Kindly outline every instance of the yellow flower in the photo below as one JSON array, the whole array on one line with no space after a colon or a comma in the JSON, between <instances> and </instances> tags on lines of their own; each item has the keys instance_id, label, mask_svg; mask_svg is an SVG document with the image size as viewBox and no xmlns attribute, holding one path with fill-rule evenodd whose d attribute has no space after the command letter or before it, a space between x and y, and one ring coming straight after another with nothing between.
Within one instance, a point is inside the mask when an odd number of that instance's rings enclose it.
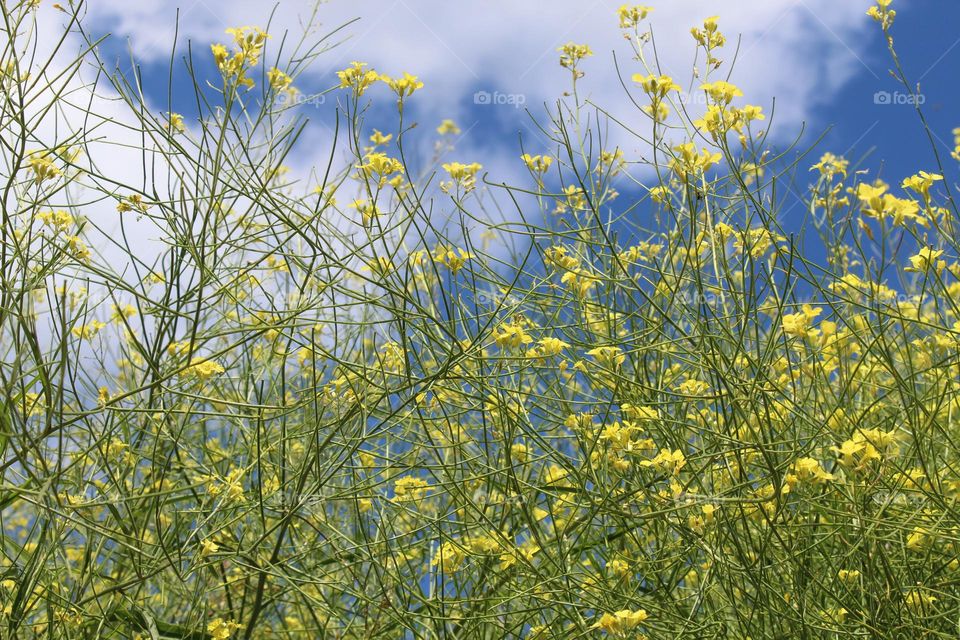
<instances>
[{"instance_id":1,"label":"yellow flower","mask_svg":"<svg viewBox=\"0 0 960 640\"><path fill-rule=\"evenodd\" d=\"M840 464L846 468L857 471L863 470L874 460L878 461L882 459L878 450L870 443L864 440L851 439L843 442L839 447L835 447L834 449L838 455Z\"/></svg>"},{"instance_id":2,"label":"yellow flower","mask_svg":"<svg viewBox=\"0 0 960 640\"><path fill-rule=\"evenodd\" d=\"M272 68L268 71L267 76L271 89L278 93L287 93L291 94L296 93L296 89L292 87L292 78L286 73L276 68Z\"/></svg>"},{"instance_id":3,"label":"yellow flower","mask_svg":"<svg viewBox=\"0 0 960 640\"><path fill-rule=\"evenodd\" d=\"M48 151L37 151L30 154L27 161L34 174L34 180L36 184L58 177L61 173L60 169L54 165L52 160Z\"/></svg>"},{"instance_id":4,"label":"yellow flower","mask_svg":"<svg viewBox=\"0 0 960 640\"><path fill-rule=\"evenodd\" d=\"M862 183L858 185L855 193L861 204L862 211L869 216L878 218L882 217L886 206L885 199L885 195L888 189L887 185L881 181L878 181L873 185Z\"/></svg>"},{"instance_id":5,"label":"yellow flower","mask_svg":"<svg viewBox=\"0 0 960 640\"><path fill-rule=\"evenodd\" d=\"M709 385L705 382L694 379L688 379L677 385L676 389L679 394L693 398L696 398L705 395L709 390Z\"/></svg>"},{"instance_id":6,"label":"yellow flower","mask_svg":"<svg viewBox=\"0 0 960 640\"><path fill-rule=\"evenodd\" d=\"M652 7L640 5L622 5L617 11L620 29L630 29L636 27L639 22L647 17L649 13L653 11Z\"/></svg>"},{"instance_id":7,"label":"yellow flower","mask_svg":"<svg viewBox=\"0 0 960 640\"><path fill-rule=\"evenodd\" d=\"M353 61L350 66L343 70L337 72L341 88L351 88L357 97L362 96L368 87L382 78L374 69L366 70L367 63Z\"/></svg>"},{"instance_id":8,"label":"yellow flower","mask_svg":"<svg viewBox=\"0 0 960 640\"><path fill-rule=\"evenodd\" d=\"M552 337L545 337L538 341L539 347L531 350L530 355L533 357L540 357L545 358L559 355L565 349L571 347L568 343Z\"/></svg>"},{"instance_id":9,"label":"yellow flower","mask_svg":"<svg viewBox=\"0 0 960 640\"><path fill-rule=\"evenodd\" d=\"M414 501L422 499L430 485L423 479L411 476L405 476L395 481L394 486L394 490L395 496L398 501Z\"/></svg>"},{"instance_id":10,"label":"yellow flower","mask_svg":"<svg viewBox=\"0 0 960 640\"><path fill-rule=\"evenodd\" d=\"M206 380L214 376L224 373L225 369L221 365L214 361L210 360L194 360L184 373L187 375L194 376L201 380Z\"/></svg>"},{"instance_id":11,"label":"yellow flower","mask_svg":"<svg viewBox=\"0 0 960 640\"><path fill-rule=\"evenodd\" d=\"M702 118L694 121L694 126L707 131L716 136L726 131L732 124L732 116L719 105L712 104L707 106L707 109Z\"/></svg>"},{"instance_id":12,"label":"yellow flower","mask_svg":"<svg viewBox=\"0 0 960 640\"><path fill-rule=\"evenodd\" d=\"M528 448L523 443L516 443L510 446L510 455L512 459L522 463L527 461L528 457Z\"/></svg>"},{"instance_id":13,"label":"yellow flower","mask_svg":"<svg viewBox=\"0 0 960 640\"><path fill-rule=\"evenodd\" d=\"M387 144L392 140L393 136L392 134L384 134L378 130L374 128L374 133L370 137L370 141L376 146L383 146Z\"/></svg>"},{"instance_id":14,"label":"yellow flower","mask_svg":"<svg viewBox=\"0 0 960 640\"><path fill-rule=\"evenodd\" d=\"M661 472L677 475L686 464L686 459L684 453L678 449L671 452L669 449L662 449L653 459L641 461L641 466L652 467Z\"/></svg>"},{"instance_id":15,"label":"yellow flower","mask_svg":"<svg viewBox=\"0 0 960 640\"><path fill-rule=\"evenodd\" d=\"M602 346L587 351L586 354L594 358L599 364L605 368L613 370L618 369L624 362L626 357L618 346Z\"/></svg>"},{"instance_id":16,"label":"yellow flower","mask_svg":"<svg viewBox=\"0 0 960 640\"><path fill-rule=\"evenodd\" d=\"M355 209L361 214L362 224L365 226L369 226L376 217L381 215L376 203L371 203L364 199L356 199L350 206Z\"/></svg>"},{"instance_id":17,"label":"yellow flower","mask_svg":"<svg viewBox=\"0 0 960 640\"><path fill-rule=\"evenodd\" d=\"M468 164L464 164L459 162L443 163L442 168L450 175L452 182L441 183L441 187L446 193L455 186L460 187L464 192L468 192L472 190L476 187L476 174L482 169L482 165L476 162Z\"/></svg>"},{"instance_id":18,"label":"yellow flower","mask_svg":"<svg viewBox=\"0 0 960 640\"><path fill-rule=\"evenodd\" d=\"M623 158L623 153L619 148L614 151L601 151L597 164L594 170L599 174L605 174L608 176L615 176L619 174L625 162Z\"/></svg>"},{"instance_id":19,"label":"yellow flower","mask_svg":"<svg viewBox=\"0 0 960 640\"><path fill-rule=\"evenodd\" d=\"M588 209L588 203L585 192L581 187L574 185L569 185L562 190L565 197L564 201L558 201L555 213L561 214L568 210L579 211Z\"/></svg>"},{"instance_id":20,"label":"yellow flower","mask_svg":"<svg viewBox=\"0 0 960 640\"><path fill-rule=\"evenodd\" d=\"M811 324L820 313L822 309L818 307L815 308L808 304L804 304L801 312L793 314L787 314L783 316L782 321L783 332L789 336L805 339L816 337L817 333L816 330L811 328Z\"/></svg>"},{"instance_id":21,"label":"yellow flower","mask_svg":"<svg viewBox=\"0 0 960 640\"><path fill-rule=\"evenodd\" d=\"M702 28L695 27L691 29L691 33L698 44L705 47L709 50L723 46L725 43L725 38L721 32L719 32L717 23L719 18L714 16L706 19L703 24Z\"/></svg>"},{"instance_id":22,"label":"yellow flower","mask_svg":"<svg viewBox=\"0 0 960 640\"><path fill-rule=\"evenodd\" d=\"M791 468L791 471L785 475L784 480L783 493L789 493L797 484L806 483L816 485L825 483L836 479L833 475L822 468L819 461L813 458L805 457L795 461Z\"/></svg>"},{"instance_id":23,"label":"yellow flower","mask_svg":"<svg viewBox=\"0 0 960 640\"><path fill-rule=\"evenodd\" d=\"M532 540L527 540L518 547L508 548L501 553L499 557L500 562L499 569L503 571L513 566L521 559L527 564L532 563L536 555L541 550L538 544ZM534 508L534 520L540 520L547 515L542 509Z\"/></svg>"},{"instance_id":24,"label":"yellow flower","mask_svg":"<svg viewBox=\"0 0 960 640\"><path fill-rule=\"evenodd\" d=\"M218 545L210 539L206 539L201 542L200 555L202 558L210 556L216 553L219 549L219 545Z\"/></svg>"},{"instance_id":25,"label":"yellow flower","mask_svg":"<svg viewBox=\"0 0 960 640\"><path fill-rule=\"evenodd\" d=\"M686 180L688 174L698 175L707 171L720 161L723 156L718 152L710 152L703 148L699 153L693 143L687 142L673 148L678 153L670 160L670 167L682 180Z\"/></svg>"},{"instance_id":26,"label":"yellow flower","mask_svg":"<svg viewBox=\"0 0 960 640\"><path fill-rule=\"evenodd\" d=\"M74 336L81 339L89 339L96 335L100 330L106 326L106 324L95 320L89 323L73 327L71 331Z\"/></svg>"},{"instance_id":27,"label":"yellow flower","mask_svg":"<svg viewBox=\"0 0 960 640\"><path fill-rule=\"evenodd\" d=\"M905 545L908 550L919 552L925 551L931 547L936 540L936 536L928 530L922 527L915 527L907 537Z\"/></svg>"},{"instance_id":28,"label":"yellow flower","mask_svg":"<svg viewBox=\"0 0 960 640\"><path fill-rule=\"evenodd\" d=\"M54 211L42 211L37 214L37 219L58 232L64 231L74 224L74 218L70 213L64 210L58 210Z\"/></svg>"},{"instance_id":29,"label":"yellow flower","mask_svg":"<svg viewBox=\"0 0 960 640\"><path fill-rule=\"evenodd\" d=\"M133 194L129 196L121 199L117 206L117 212L122 213L135 210L144 213L149 210L149 204L145 203L141 194Z\"/></svg>"},{"instance_id":30,"label":"yellow flower","mask_svg":"<svg viewBox=\"0 0 960 640\"><path fill-rule=\"evenodd\" d=\"M639 406L625 403L621 405L621 411L625 417L635 422L642 422L656 420L659 416L656 408L648 406Z\"/></svg>"},{"instance_id":31,"label":"yellow flower","mask_svg":"<svg viewBox=\"0 0 960 640\"><path fill-rule=\"evenodd\" d=\"M511 349L516 349L533 341L533 338L527 333L522 325L517 323L504 323L498 327L493 337L496 344L502 348Z\"/></svg>"},{"instance_id":32,"label":"yellow flower","mask_svg":"<svg viewBox=\"0 0 960 640\"><path fill-rule=\"evenodd\" d=\"M168 115L168 127L172 133L184 133L186 129L185 126L183 116L178 113L170 112Z\"/></svg>"},{"instance_id":33,"label":"yellow flower","mask_svg":"<svg viewBox=\"0 0 960 640\"><path fill-rule=\"evenodd\" d=\"M670 108L662 102L657 102L652 104L642 106L640 109L658 123L663 122L670 116Z\"/></svg>"},{"instance_id":34,"label":"yellow flower","mask_svg":"<svg viewBox=\"0 0 960 640\"><path fill-rule=\"evenodd\" d=\"M619 577L627 576L630 572L630 566L626 561L619 559L613 559L607 564L607 568L615 575Z\"/></svg>"},{"instance_id":35,"label":"yellow flower","mask_svg":"<svg viewBox=\"0 0 960 640\"><path fill-rule=\"evenodd\" d=\"M736 86L726 81L715 81L715 82L703 84L700 88L705 91L712 99L718 103L725 105L729 104L735 97L743 96L743 92Z\"/></svg>"},{"instance_id":36,"label":"yellow flower","mask_svg":"<svg viewBox=\"0 0 960 640\"><path fill-rule=\"evenodd\" d=\"M857 570L842 569L838 571L838 576L839 580L845 584L849 585L856 584L860 577L861 572Z\"/></svg>"},{"instance_id":37,"label":"yellow flower","mask_svg":"<svg viewBox=\"0 0 960 640\"><path fill-rule=\"evenodd\" d=\"M233 632L241 627L241 625L232 621L226 621L222 618L218 617L209 622L207 626L207 631L213 640L229 640L233 634Z\"/></svg>"},{"instance_id":38,"label":"yellow flower","mask_svg":"<svg viewBox=\"0 0 960 640\"><path fill-rule=\"evenodd\" d=\"M215 62L222 70L229 56L229 52L225 46L221 44L211 44L211 51L214 57Z\"/></svg>"},{"instance_id":39,"label":"yellow flower","mask_svg":"<svg viewBox=\"0 0 960 640\"><path fill-rule=\"evenodd\" d=\"M604 613L599 620L592 627L598 629L612 635L624 635L628 632L634 629L648 619L648 615L646 611L642 609L632 611L627 609L611 613Z\"/></svg>"},{"instance_id":40,"label":"yellow flower","mask_svg":"<svg viewBox=\"0 0 960 640\"><path fill-rule=\"evenodd\" d=\"M548 171L553 162L552 156L523 154L521 158L529 169L535 173L542 174Z\"/></svg>"},{"instance_id":41,"label":"yellow flower","mask_svg":"<svg viewBox=\"0 0 960 640\"><path fill-rule=\"evenodd\" d=\"M573 74L574 80L583 76L583 72L578 70L577 66L580 61L585 58L593 55L591 48L587 45L575 44L570 42L556 49L561 53L560 60L560 66L570 69Z\"/></svg>"},{"instance_id":42,"label":"yellow flower","mask_svg":"<svg viewBox=\"0 0 960 640\"><path fill-rule=\"evenodd\" d=\"M889 29L892 25L896 16L896 11L889 8L893 0L877 0L877 4L868 8L867 15L871 17L876 21L881 23L883 30Z\"/></svg>"},{"instance_id":43,"label":"yellow flower","mask_svg":"<svg viewBox=\"0 0 960 640\"><path fill-rule=\"evenodd\" d=\"M444 119L436 130L439 135L459 135L462 131L452 119Z\"/></svg>"},{"instance_id":44,"label":"yellow flower","mask_svg":"<svg viewBox=\"0 0 960 640\"><path fill-rule=\"evenodd\" d=\"M459 569L463 562L466 558L466 554L462 546L452 541L446 541L441 544L431 560L430 566L439 568L442 573L452 573Z\"/></svg>"},{"instance_id":45,"label":"yellow flower","mask_svg":"<svg viewBox=\"0 0 960 640\"><path fill-rule=\"evenodd\" d=\"M408 73L404 73L402 77L395 79L385 76L382 77L383 81L398 95L398 99L401 101L406 97L410 96L416 91L424 87L424 83L418 80L417 76L412 75Z\"/></svg>"},{"instance_id":46,"label":"yellow flower","mask_svg":"<svg viewBox=\"0 0 960 640\"><path fill-rule=\"evenodd\" d=\"M585 298L595 286L599 283L599 279L587 273L574 271L570 270L565 273L561 276L561 283L565 285L579 298Z\"/></svg>"},{"instance_id":47,"label":"yellow flower","mask_svg":"<svg viewBox=\"0 0 960 640\"><path fill-rule=\"evenodd\" d=\"M259 56L266 41L269 36L261 28L245 26L243 27L226 29L225 33L234 37L234 41L240 53L244 58L247 64L254 67L258 62Z\"/></svg>"},{"instance_id":48,"label":"yellow flower","mask_svg":"<svg viewBox=\"0 0 960 640\"><path fill-rule=\"evenodd\" d=\"M382 277L387 276L395 270L395 265L389 256L379 256L367 262L366 267L370 272Z\"/></svg>"},{"instance_id":49,"label":"yellow flower","mask_svg":"<svg viewBox=\"0 0 960 640\"><path fill-rule=\"evenodd\" d=\"M664 185L660 185L649 189L649 197L655 202L662 204L669 200L671 193L670 189Z\"/></svg>"},{"instance_id":50,"label":"yellow flower","mask_svg":"<svg viewBox=\"0 0 960 640\"><path fill-rule=\"evenodd\" d=\"M363 164L357 166L363 176L375 178L380 186L385 185L387 179L391 174L403 172L404 168L403 164L398 160L380 152L376 152L365 155Z\"/></svg>"},{"instance_id":51,"label":"yellow flower","mask_svg":"<svg viewBox=\"0 0 960 640\"><path fill-rule=\"evenodd\" d=\"M114 305L112 309L111 321L118 323L122 323L123 320L137 316L137 308L130 304L126 304L121 307Z\"/></svg>"},{"instance_id":52,"label":"yellow flower","mask_svg":"<svg viewBox=\"0 0 960 640\"><path fill-rule=\"evenodd\" d=\"M947 264L945 260L939 259L944 252L943 250L935 250L931 247L924 247L915 255L908 258L912 266L904 269L906 271L918 272L923 273L931 270L940 273L946 268Z\"/></svg>"},{"instance_id":53,"label":"yellow flower","mask_svg":"<svg viewBox=\"0 0 960 640\"><path fill-rule=\"evenodd\" d=\"M672 91L680 91L680 87L673 80L671 76L665 75L645 75L638 73L632 76L632 81L639 84L653 101L658 101L664 98Z\"/></svg>"},{"instance_id":54,"label":"yellow flower","mask_svg":"<svg viewBox=\"0 0 960 640\"><path fill-rule=\"evenodd\" d=\"M225 46L221 44L211 44L211 51L219 70L226 80L248 88L254 85L254 81L246 76L246 71L258 64L260 55L266 40L269 36L261 29L253 27L227 28L226 33L233 36L236 47L232 56Z\"/></svg>"},{"instance_id":55,"label":"yellow flower","mask_svg":"<svg viewBox=\"0 0 960 640\"><path fill-rule=\"evenodd\" d=\"M752 258L756 259L765 255L776 243L784 240L783 236L774 233L769 229L761 227L757 227L745 231L742 235L738 234L734 242L734 248L738 251L742 251L746 250Z\"/></svg>"},{"instance_id":56,"label":"yellow flower","mask_svg":"<svg viewBox=\"0 0 960 640\"><path fill-rule=\"evenodd\" d=\"M566 484L568 473L565 469L555 464L551 464L544 470L543 477L543 482L548 485L553 485Z\"/></svg>"},{"instance_id":57,"label":"yellow flower","mask_svg":"<svg viewBox=\"0 0 960 640\"><path fill-rule=\"evenodd\" d=\"M210 496L215 498L222 495L227 502L239 502L243 500L244 492L242 483L244 472L243 468L235 468L229 472L227 476L222 479L215 475L202 476L201 482L209 485L207 490Z\"/></svg>"},{"instance_id":58,"label":"yellow flower","mask_svg":"<svg viewBox=\"0 0 960 640\"><path fill-rule=\"evenodd\" d=\"M929 199L929 189L935 182L943 180L943 176L939 174L933 174L925 171L922 171L917 174L907 178L903 181L902 186L905 189L911 189L923 196L925 200Z\"/></svg>"},{"instance_id":59,"label":"yellow flower","mask_svg":"<svg viewBox=\"0 0 960 640\"><path fill-rule=\"evenodd\" d=\"M929 610L938 599L938 598L927 593L925 589L918 587L907 592L904 597L904 603L910 609L915 612L920 612Z\"/></svg>"},{"instance_id":60,"label":"yellow flower","mask_svg":"<svg viewBox=\"0 0 960 640\"><path fill-rule=\"evenodd\" d=\"M833 607L821 611L821 614L824 619L835 624L842 624L846 622L849 612L846 608L840 607Z\"/></svg>"},{"instance_id":61,"label":"yellow flower","mask_svg":"<svg viewBox=\"0 0 960 640\"><path fill-rule=\"evenodd\" d=\"M571 270L577 267L580 262L578 258L567 254L567 248L561 245L560 246L550 247L544 250L544 261L546 265L559 269Z\"/></svg>"},{"instance_id":62,"label":"yellow flower","mask_svg":"<svg viewBox=\"0 0 960 640\"><path fill-rule=\"evenodd\" d=\"M760 106L747 104L740 111L739 109L740 119L745 122L752 121L762 121L766 119L766 115L762 113L762 107Z\"/></svg>"},{"instance_id":63,"label":"yellow flower","mask_svg":"<svg viewBox=\"0 0 960 640\"><path fill-rule=\"evenodd\" d=\"M817 170L822 175L826 177L832 177L836 175L847 176L847 170L849 165L849 161L843 158L828 152L822 155L819 162L811 167L811 170Z\"/></svg>"},{"instance_id":64,"label":"yellow flower","mask_svg":"<svg viewBox=\"0 0 960 640\"><path fill-rule=\"evenodd\" d=\"M434 261L443 265L449 269L454 274L461 270L467 261L474 257L462 248L454 248L443 245L438 245L434 251L433 257Z\"/></svg>"}]
</instances>

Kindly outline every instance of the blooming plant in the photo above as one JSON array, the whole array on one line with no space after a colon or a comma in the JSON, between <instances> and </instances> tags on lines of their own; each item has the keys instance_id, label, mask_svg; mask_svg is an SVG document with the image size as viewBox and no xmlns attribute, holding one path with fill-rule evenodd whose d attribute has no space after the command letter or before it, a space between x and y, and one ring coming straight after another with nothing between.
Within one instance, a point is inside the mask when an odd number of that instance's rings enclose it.
<instances>
[{"instance_id":1,"label":"blooming plant","mask_svg":"<svg viewBox=\"0 0 960 640\"><path fill-rule=\"evenodd\" d=\"M818 224L821 258L814 259L776 218L784 158L767 147L765 113L735 83L720 17L693 27L690 45L702 53L693 86L705 96L702 109L680 103L680 81L653 66L652 8L625 5L608 17L622 29L633 54L624 87L637 107L629 131L651 154L604 145L609 127L577 90L599 59L585 43L560 46L564 98L543 115L550 145L515 152L520 185L495 187L476 160L449 153L462 129L451 119L414 129L409 120L430 79L357 61L329 75L324 93L339 108L329 164L302 177L287 169L304 122L291 105L306 66L324 51L311 28L298 45L254 26L231 29L204 53L215 77L195 84L197 114L156 109L145 101L139 77L103 68L93 49L71 61L61 45L35 42L37 1L0 4L7 43L0 51L0 182L4 186L0 280L0 638L458 638L956 638L960 589L960 234L948 166L935 164L891 186L840 156L827 153L811 167L806 205ZM107 175L100 154L130 143L99 134L109 118L64 97L83 94L86 64L110 77L126 133L137 139L135 178ZM892 51L895 9L879 0L870 10ZM424 135L438 142L432 169L407 154ZM373 103L392 114L380 130L367 126ZM78 3L63 3L70 34L80 27ZM517 204L501 221L490 212L490 199Z\"/></svg>"}]
</instances>

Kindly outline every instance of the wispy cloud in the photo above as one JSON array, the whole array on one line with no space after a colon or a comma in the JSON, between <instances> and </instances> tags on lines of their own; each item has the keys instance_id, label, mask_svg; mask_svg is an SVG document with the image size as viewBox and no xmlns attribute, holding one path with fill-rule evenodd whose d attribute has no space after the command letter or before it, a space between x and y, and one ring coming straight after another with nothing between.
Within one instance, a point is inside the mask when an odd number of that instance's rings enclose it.
<instances>
[{"instance_id":1,"label":"wispy cloud","mask_svg":"<svg viewBox=\"0 0 960 640\"><path fill-rule=\"evenodd\" d=\"M550 4L493 0L481 3L453 3L443 0L368 0L362 3L334 0L321 4L316 15L328 30L359 17L345 32L346 42L322 57L312 71L321 79L354 59L362 59L389 73L412 72L427 81L426 95L435 114L457 116L477 90L525 95L527 107L551 101L568 86L566 72L558 66L556 48L568 40L590 44L597 55L587 62L583 88L597 103L612 104L623 100L612 57L615 52L624 73L638 70L617 27L615 12L622 0L556 0ZM813 106L824 103L853 74L871 66L863 60L861 35L868 25L863 3L822 0L767 0L759 3L736 0L696 0L659 3L651 17L660 67L681 80L689 79L693 61L693 43L688 29L710 15L721 15L721 26L730 39L727 48L728 62L732 62L742 33L734 77L755 103L768 103L776 96L780 120L793 125L808 117ZM168 0L134 4L123 0L101 0L91 7L90 17L122 37L128 37L137 55L147 59L168 57L177 9L181 17L181 35L202 43L222 40L225 27L241 24L265 24L271 9L260 1ZM272 32L299 32L310 13L310 3L281 1L273 15Z\"/></svg>"}]
</instances>

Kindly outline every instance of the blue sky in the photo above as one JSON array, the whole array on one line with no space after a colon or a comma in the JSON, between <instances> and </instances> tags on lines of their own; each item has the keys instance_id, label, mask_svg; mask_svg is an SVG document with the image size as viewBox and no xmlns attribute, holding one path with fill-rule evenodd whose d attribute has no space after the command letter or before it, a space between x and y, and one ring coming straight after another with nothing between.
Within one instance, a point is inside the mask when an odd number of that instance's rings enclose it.
<instances>
[{"instance_id":1,"label":"blue sky","mask_svg":"<svg viewBox=\"0 0 960 640\"><path fill-rule=\"evenodd\" d=\"M815 131L833 125L821 146L840 152L852 149L850 157L870 153L864 164L875 170L883 168L882 175L892 182L922 169L932 170L934 160L929 140L913 107L908 104L895 104L894 92L901 100L905 89L888 74L893 66L882 37L876 31L869 36L864 52L858 55L862 63L857 72L841 90L830 97L829 103L816 108L810 116ZM895 42L907 76L913 83L919 82L923 100L922 109L937 142L947 170L952 171L957 164L949 158L953 140L951 130L960 126L960 111L956 107L960 94L957 77L960 60L960 34L956 28L960 21L960 3L943 0L915 0L899 9L895 27ZM878 91L890 97L890 104L874 99Z\"/></svg>"},{"instance_id":2,"label":"blue sky","mask_svg":"<svg viewBox=\"0 0 960 640\"><path fill-rule=\"evenodd\" d=\"M409 115L420 122L423 158L428 158L435 137L430 134L443 117L453 117L465 131L450 159L483 162L491 180L513 182L524 177L517 158L519 135L532 153L540 150L527 109L542 120L544 102L552 102L567 86L566 72L557 65L556 45L570 40L589 43L597 54L585 64L584 94L616 112L627 104L613 70L614 54L626 77L632 72L629 49L619 40L614 12L619 0L588 3L559 0L547 10L496 0L477 6L454 7L438 0L369 0L363 4L332 0L317 13L326 26L336 26L355 16L361 19L343 31L344 43L320 57L298 84L306 92L323 90L335 84L334 72L353 59L368 60L380 70L393 74L409 71L418 74L428 85L415 99ZM822 134L824 138L798 166L795 186L798 192L810 184L806 170L824 150L843 154L893 184L919 170L936 170L929 141L903 87L889 75L892 63L878 25L865 15L869 0L685 0L674 2L651 2L656 10L651 16L662 67L687 86L693 45L688 28L710 14L719 14L730 52L739 33L743 38L732 81L744 87L747 101L764 105L768 112L776 98L775 144L783 148L804 130L797 150L807 150ZM103 0L92 8L91 20L96 30L114 34L103 51L127 65L127 46L134 51L146 77L148 98L165 110L167 69L175 9L181 9L181 57L189 38L201 72L212 75L208 44L225 40L224 25L265 24L270 6L253 1L167 0L140 4ZM956 179L955 162L949 158L953 128L960 125L960 111L951 108L960 95L955 79L960 57L960 3L938 0L900 0L894 33L908 79L921 83L922 106L950 179ZM328 152L329 126L336 94L330 94L324 104L298 106L312 121L301 146L302 174ZM272 31L276 37L285 27L295 33L306 2L280 1ZM369 124L390 131L392 100L375 101ZM177 74L174 109L190 114L192 98L184 73ZM476 92L500 98L505 104L477 104ZM628 157L643 151L620 139ZM802 215L801 205L786 209Z\"/></svg>"}]
</instances>

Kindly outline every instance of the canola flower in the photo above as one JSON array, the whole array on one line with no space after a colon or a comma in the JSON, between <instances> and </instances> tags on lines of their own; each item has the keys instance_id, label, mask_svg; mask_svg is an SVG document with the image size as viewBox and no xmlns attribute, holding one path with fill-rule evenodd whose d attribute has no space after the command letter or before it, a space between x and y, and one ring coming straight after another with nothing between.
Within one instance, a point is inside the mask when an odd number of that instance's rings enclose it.
<instances>
[{"instance_id":1,"label":"canola flower","mask_svg":"<svg viewBox=\"0 0 960 640\"><path fill-rule=\"evenodd\" d=\"M592 50L589 45L583 44L576 44L571 41L557 49L560 54L560 65L570 70L574 81L586 75L579 67L580 63L586 58L594 55Z\"/></svg>"},{"instance_id":2,"label":"canola flower","mask_svg":"<svg viewBox=\"0 0 960 640\"><path fill-rule=\"evenodd\" d=\"M633 29L654 10L652 7L643 5L628 5L624 4L617 10L617 14L619 21L619 25L621 29Z\"/></svg>"},{"instance_id":3,"label":"canola flower","mask_svg":"<svg viewBox=\"0 0 960 640\"><path fill-rule=\"evenodd\" d=\"M62 174L61 169L55 165L53 160L49 151L36 151L31 153L27 161L29 166L33 171L35 183L39 184L46 181L52 180L58 177Z\"/></svg>"},{"instance_id":4,"label":"canola flower","mask_svg":"<svg viewBox=\"0 0 960 640\"><path fill-rule=\"evenodd\" d=\"M181 134L186 132L186 126L184 120L183 115L175 112L171 112L167 114L168 116L168 122L171 133L176 134Z\"/></svg>"},{"instance_id":5,"label":"canola flower","mask_svg":"<svg viewBox=\"0 0 960 640\"><path fill-rule=\"evenodd\" d=\"M467 164L456 162L442 164L443 169L449 175L451 181L441 183L441 187L446 193L455 189L463 193L467 193L476 189L476 177L478 172L482 169L482 165L475 162Z\"/></svg>"},{"instance_id":6,"label":"canola flower","mask_svg":"<svg viewBox=\"0 0 960 640\"><path fill-rule=\"evenodd\" d=\"M538 174L546 173L550 168L553 162L553 158L550 156L523 154L521 158L528 169Z\"/></svg>"},{"instance_id":7,"label":"canola flower","mask_svg":"<svg viewBox=\"0 0 960 640\"><path fill-rule=\"evenodd\" d=\"M625 609L610 613L604 613L594 625L594 627L603 631L608 634L618 636L624 636L644 622L649 617L646 611L641 609L633 611Z\"/></svg>"},{"instance_id":8,"label":"canola flower","mask_svg":"<svg viewBox=\"0 0 960 640\"><path fill-rule=\"evenodd\" d=\"M201 380L207 380L213 377L221 374L225 372L225 368L213 360L195 360L187 369L185 373L190 376L193 376Z\"/></svg>"},{"instance_id":9,"label":"canola flower","mask_svg":"<svg viewBox=\"0 0 960 640\"><path fill-rule=\"evenodd\" d=\"M444 119L436 130L439 135L459 135L461 131L460 127L456 123L456 122L450 119Z\"/></svg>"},{"instance_id":10,"label":"canola flower","mask_svg":"<svg viewBox=\"0 0 960 640\"><path fill-rule=\"evenodd\" d=\"M350 88L356 97L362 96L369 87L376 82L382 79L380 75L374 69L365 69L368 63L353 61L350 66L340 71L336 74L340 81L340 88Z\"/></svg>"},{"instance_id":11,"label":"canola flower","mask_svg":"<svg viewBox=\"0 0 960 640\"><path fill-rule=\"evenodd\" d=\"M253 68L257 66L268 37L268 33L257 27L246 27L228 28L225 33L233 37L234 47L232 51L222 44L211 45L211 50L216 64L226 82L239 87L252 88L255 83L247 74Z\"/></svg>"}]
</instances>

